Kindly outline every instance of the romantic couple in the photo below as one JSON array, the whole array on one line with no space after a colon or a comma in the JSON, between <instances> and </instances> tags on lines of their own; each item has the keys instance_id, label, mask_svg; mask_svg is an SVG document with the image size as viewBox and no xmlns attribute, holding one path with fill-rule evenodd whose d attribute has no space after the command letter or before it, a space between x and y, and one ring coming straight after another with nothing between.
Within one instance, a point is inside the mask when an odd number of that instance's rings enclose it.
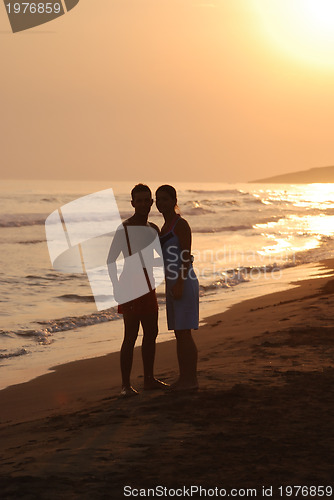
<instances>
[{"instance_id":1,"label":"romantic couple","mask_svg":"<svg viewBox=\"0 0 334 500\"><path fill-rule=\"evenodd\" d=\"M192 266L191 243L191 230L186 220L176 213L177 205L177 197L175 189L169 185L161 185L156 192L156 205L158 210L164 217L164 223L161 230L147 219L153 202L151 191L147 185L138 184L131 191L131 203L135 211L133 216L123 222L122 226L113 239L108 258L109 275L114 287L115 298L119 303L118 312L123 314L124 326L124 339L122 344L120 358L122 378L122 397L138 395L137 390L132 387L130 381L134 347L141 323L143 330L142 353L144 372L144 390L165 389L176 391L189 391L198 389L197 374L197 349L191 334L191 329L198 329L199 315L199 287L197 278ZM140 242L143 231L142 226L148 227L155 237L159 235L164 265L166 289L166 302L168 329L174 330L177 342L177 355L179 367L179 379L170 386L155 378L153 372L156 339L158 332L158 306L155 288L151 286L152 280L152 272L144 262L141 254L141 261L149 292L126 302L118 298L122 276L125 272L125 265L119 279L117 275L116 260L122 251L125 260L133 262L134 258L145 246ZM131 288L135 288L135 276L139 267L130 263L131 273L127 283L128 293L130 281Z\"/></svg>"}]
</instances>

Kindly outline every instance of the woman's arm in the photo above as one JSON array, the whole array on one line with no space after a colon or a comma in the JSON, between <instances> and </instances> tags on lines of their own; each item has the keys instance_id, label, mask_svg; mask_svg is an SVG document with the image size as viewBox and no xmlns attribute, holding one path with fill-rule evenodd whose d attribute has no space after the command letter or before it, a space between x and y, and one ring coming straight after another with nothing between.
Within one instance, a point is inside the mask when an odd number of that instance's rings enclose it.
<instances>
[{"instance_id":1,"label":"woman's arm","mask_svg":"<svg viewBox=\"0 0 334 500\"><path fill-rule=\"evenodd\" d=\"M181 265L179 271L179 275L175 284L172 289L172 294L175 299L179 299L182 297L183 291L184 280L186 279L191 262L191 247L192 239L190 226L186 220L182 218L180 218L175 227L174 232L178 238L180 246L181 252Z\"/></svg>"}]
</instances>

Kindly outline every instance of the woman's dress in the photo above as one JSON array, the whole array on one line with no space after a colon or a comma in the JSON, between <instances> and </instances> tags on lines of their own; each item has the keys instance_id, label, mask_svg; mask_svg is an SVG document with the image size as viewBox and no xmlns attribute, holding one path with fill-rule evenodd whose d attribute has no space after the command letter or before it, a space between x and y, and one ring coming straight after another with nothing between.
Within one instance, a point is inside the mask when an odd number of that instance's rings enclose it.
<instances>
[{"instance_id":1,"label":"woman's dress","mask_svg":"<svg viewBox=\"0 0 334 500\"><path fill-rule=\"evenodd\" d=\"M198 329L199 323L199 285L197 277L191 263L188 269L187 275L184 281L183 293L181 299L174 299L171 293L173 287L177 280L182 263L181 256L181 250L179 240L174 231L174 229L179 219L178 217L169 232L162 236L160 238L164 261L166 288L166 298L167 320L169 330L175 330Z\"/></svg>"}]
</instances>

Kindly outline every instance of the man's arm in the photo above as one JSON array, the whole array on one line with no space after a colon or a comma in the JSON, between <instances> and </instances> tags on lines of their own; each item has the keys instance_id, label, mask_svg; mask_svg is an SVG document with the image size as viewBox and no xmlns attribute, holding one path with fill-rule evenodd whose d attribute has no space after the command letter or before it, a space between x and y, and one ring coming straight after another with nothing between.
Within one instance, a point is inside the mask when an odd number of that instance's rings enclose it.
<instances>
[{"instance_id":1,"label":"man's arm","mask_svg":"<svg viewBox=\"0 0 334 500\"><path fill-rule=\"evenodd\" d=\"M124 257L126 256L124 249L126 246L126 241L124 233L124 229L123 225L118 227L111 244L107 259L107 263L109 275L114 288L118 286L117 267L116 262L118 257L122 252Z\"/></svg>"},{"instance_id":2,"label":"man's arm","mask_svg":"<svg viewBox=\"0 0 334 500\"><path fill-rule=\"evenodd\" d=\"M152 228L156 230L158 234L159 237L160 235L160 231L159 227L155 224L151 222L149 222L149 224Z\"/></svg>"},{"instance_id":3,"label":"man's arm","mask_svg":"<svg viewBox=\"0 0 334 500\"><path fill-rule=\"evenodd\" d=\"M163 259L161 246L159 241L157 245L155 245L155 249L158 255L158 257L153 258L153 267L161 267L163 264ZM158 226L156 224L149 222L149 225L157 232L158 238L160 235L160 230Z\"/></svg>"}]
</instances>

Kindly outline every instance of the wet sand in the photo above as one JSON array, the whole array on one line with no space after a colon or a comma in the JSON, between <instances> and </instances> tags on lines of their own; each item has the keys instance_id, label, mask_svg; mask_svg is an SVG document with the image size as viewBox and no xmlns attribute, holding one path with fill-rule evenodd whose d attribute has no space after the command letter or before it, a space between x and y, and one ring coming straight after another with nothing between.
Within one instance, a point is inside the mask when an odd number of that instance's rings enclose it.
<instances>
[{"instance_id":1,"label":"wet sand","mask_svg":"<svg viewBox=\"0 0 334 500\"><path fill-rule=\"evenodd\" d=\"M194 336L199 352L198 366L200 389L196 394L169 394L156 391L142 393L137 397L126 400L119 399L119 363L117 354L66 364L30 382L10 387L0 392L0 498L38 499L79 498L123 498L125 485L135 488L178 488L194 486L221 489L256 488L257 497L263 497L262 487L273 487L272 498L289 498L278 491L279 485L334 486L334 328L333 321L334 299L334 260L322 262L322 270L315 279L299 282L297 288L248 300L234 306L222 314L211 316ZM175 380L177 373L175 342L157 344L156 375L167 382ZM143 382L139 347L135 353L132 384L140 390ZM204 498L194 491L191 498Z\"/></svg>"}]
</instances>

